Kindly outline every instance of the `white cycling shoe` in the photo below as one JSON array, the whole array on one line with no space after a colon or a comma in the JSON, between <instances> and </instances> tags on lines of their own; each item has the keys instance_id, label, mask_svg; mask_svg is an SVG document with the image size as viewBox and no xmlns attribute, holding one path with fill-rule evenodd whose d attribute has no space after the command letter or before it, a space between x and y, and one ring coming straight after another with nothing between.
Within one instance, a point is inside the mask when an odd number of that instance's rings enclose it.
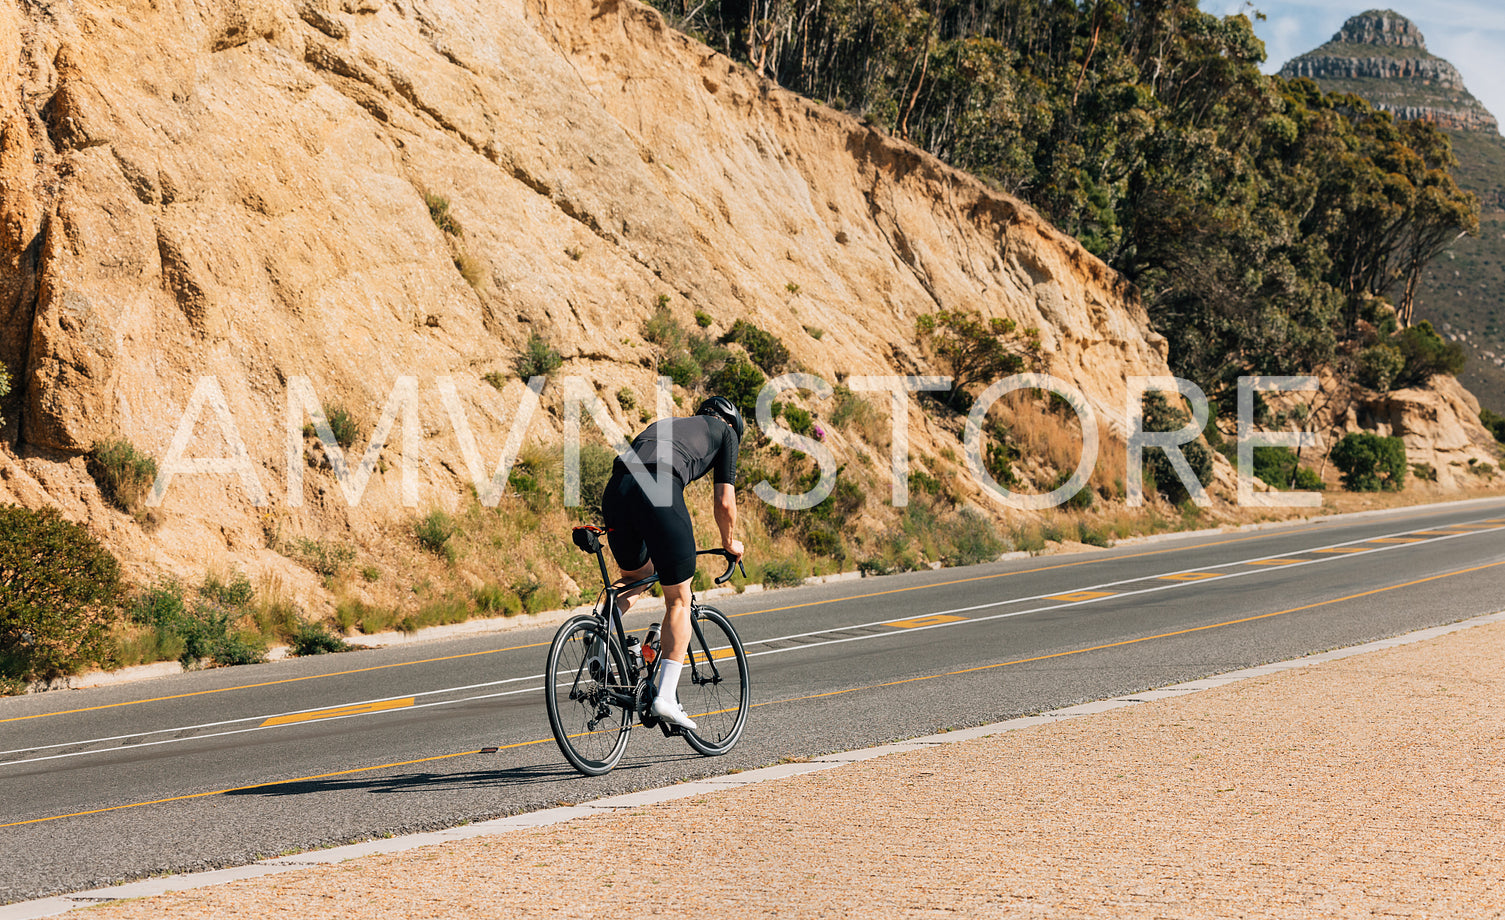
<instances>
[{"instance_id":1,"label":"white cycling shoe","mask_svg":"<svg viewBox=\"0 0 1505 920\"><path fill-rule=\"evenodd\" d=\"M662 695L655 698L649 710L656 718L687 730L692 730L696 729L696 723L688 717L677 700L667 700Z\"/></svg>"}]
</instances>

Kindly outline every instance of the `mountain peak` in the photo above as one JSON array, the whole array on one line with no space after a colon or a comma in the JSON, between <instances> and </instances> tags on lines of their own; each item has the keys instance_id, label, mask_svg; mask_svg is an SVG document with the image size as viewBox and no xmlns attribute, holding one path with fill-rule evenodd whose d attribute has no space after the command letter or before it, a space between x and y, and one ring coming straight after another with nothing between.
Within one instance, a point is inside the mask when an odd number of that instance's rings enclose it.
<instances>
[{"instance_id":1,"label":"mountain peak","mask_svg":"<svg viewBox=\"0 0 1505 920\"><path fill-rule=\"evenodd\" d=\"M1469 93L1459 72L1451 63L1428 52L1421 30L1407 18L1389 9L1365 11L1348 19L1329 42L1286 63L1279 73L1286 78L1310 77L1326 90L1353 93L1400 119L1429 120L1448 129L1494 133L1499 129L1496 119Z\"/></svg>"},{"instance_id":2,"label":"mountain peak","mask_svg":"<svg viewBox=\"0 0 1505 920\"><path fill-rule=\"evenodd\" d=\"M1391 10L1380 10L1370 10L1351 17L1333 37L1331 42L1358 45L1377 45L1398 48L1412 48L1426 52L1425 40L1419 28L1407 18Z\"/></svg>"}]
</instances>

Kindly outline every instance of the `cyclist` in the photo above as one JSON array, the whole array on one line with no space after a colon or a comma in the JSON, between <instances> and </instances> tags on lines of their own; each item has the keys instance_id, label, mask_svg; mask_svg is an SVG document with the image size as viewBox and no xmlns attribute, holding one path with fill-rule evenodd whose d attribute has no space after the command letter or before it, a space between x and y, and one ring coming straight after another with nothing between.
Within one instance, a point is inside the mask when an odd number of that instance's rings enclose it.
<instances>
[{"instance_id":1,"label":"cyclist","mask_svg":"<svg viewBox=\"0 0 1505 920\"><path fill-rule=\"evenodd\" d=\"M736 406L724 396L706 398L692 418L664 418L653 423L633 440L632 447L647 474L657 476L661 467L671 474L668 491L651 497L621 458L616 460L602 499L602 512L612 554L622 572L619 586L658 573L667 608L662 628L659 682L650 711L655 717L688 730L696 728L677 700L677 685L690 637L691 580L696 566L696 547L691 519L683 497L684 486L712 471L714 479L714 516L723 548L739 559L745 551L742 542L733 537L736 523L735 474L744 421ZM644 588L619 597L618 607L624 614Z\"/></svg>"}]
</instances>

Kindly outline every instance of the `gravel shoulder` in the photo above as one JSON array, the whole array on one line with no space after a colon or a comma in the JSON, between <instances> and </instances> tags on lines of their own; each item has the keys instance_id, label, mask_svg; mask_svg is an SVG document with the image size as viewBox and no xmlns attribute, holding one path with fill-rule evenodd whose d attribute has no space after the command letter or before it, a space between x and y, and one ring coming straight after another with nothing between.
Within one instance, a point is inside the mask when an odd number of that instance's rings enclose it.
<instances>
[{"instance_id":1,"label":"gravel shoulder","mask_svg":"<svg viewBox=\"0 0 1505 920\"><path fill-rule=\"evenodd\" d=\"M1086 717L619 813L246 881L92 908L89 917L496 917L596 917L618 908L679 915L920 917L960 912L969 916L1325 918L1339 916L1505 917L1505 669L1505 624L1497 622L1430 640Z\"/></svg>"}]
</instances>

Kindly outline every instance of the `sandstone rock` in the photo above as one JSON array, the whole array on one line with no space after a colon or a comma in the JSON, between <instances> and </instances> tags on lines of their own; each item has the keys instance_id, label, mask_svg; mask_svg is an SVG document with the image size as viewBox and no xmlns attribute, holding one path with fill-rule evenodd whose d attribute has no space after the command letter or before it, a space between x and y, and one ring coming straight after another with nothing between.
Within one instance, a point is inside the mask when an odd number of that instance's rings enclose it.
<instances>
[{"instance_id":1,"label":"sandstone rock","mask_svg":"<svg viewBox=\"0 0 1505 920\"><path fill-rule=\"evenodd\" d=\"M1449 488L1479 484L1469 471L1471 465L1480 463L1499 464L1499 458L1494 439L1478 424L1478 402L1450 376L1432 378L1427 388L1407 388L1357 402L1349 411L1350 428L1403 438L1409 463L1431 465L1437 472L1439 486Z\"/></svg>"}]
</instances>

